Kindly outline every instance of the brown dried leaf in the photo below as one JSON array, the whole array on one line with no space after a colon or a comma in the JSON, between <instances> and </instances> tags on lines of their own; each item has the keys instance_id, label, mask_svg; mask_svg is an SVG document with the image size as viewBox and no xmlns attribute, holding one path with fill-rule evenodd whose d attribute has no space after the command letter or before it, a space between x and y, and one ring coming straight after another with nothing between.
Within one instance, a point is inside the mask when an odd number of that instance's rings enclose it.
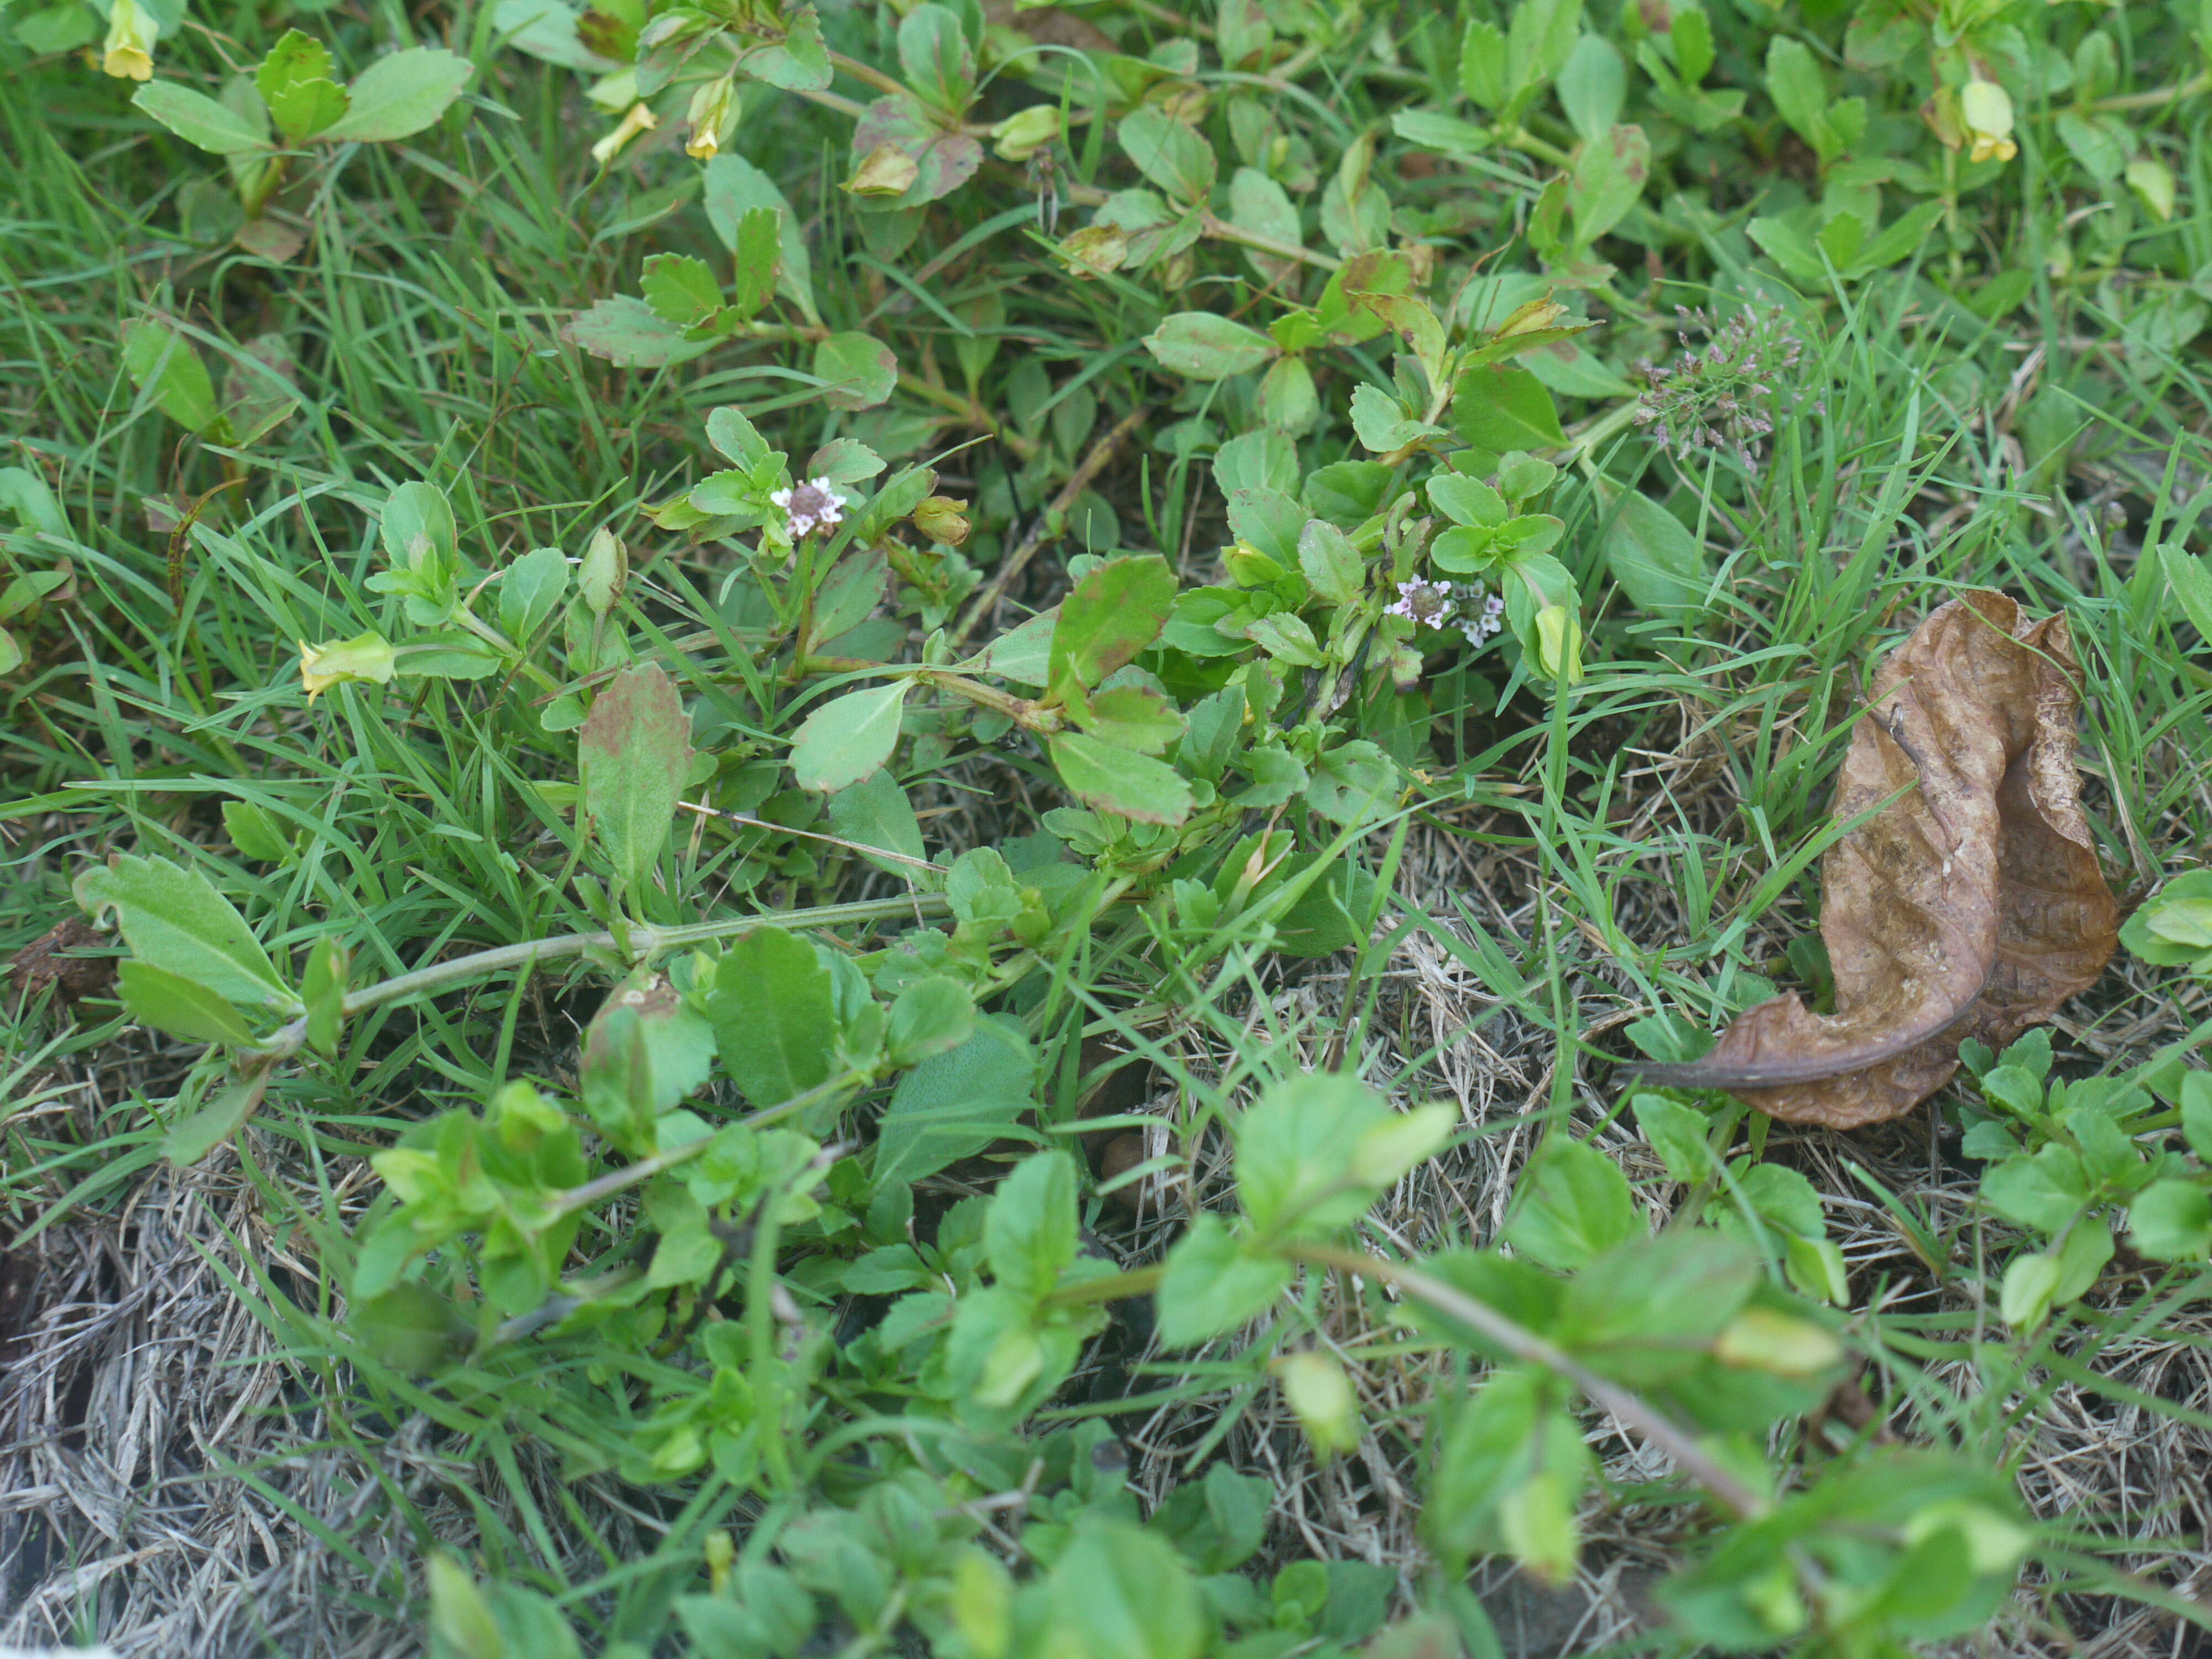
<instances>
[{"instance_id":1,"label":"brown dried leaf","mask_svg":"<svg viewBox=\"0 0 2212 1659\"><path fill-rule=\"evenodd\" d=\"M1874 812L1825 855L1822 933L1835 978L1837 1013L1815 1016L1794 993L1751 1008L1695 1063L1639 1067L1644 1081L1726 1090L1775 1117L1844 1129L1898 1117L1940 1088L1956 1071L1959 1043L1971 1037L1998 1048L2096 980L2117 945L2118 906L2102 875L2080 803L2075 756L2078 672L2063 615L2029 626L2012 599L1979 590L1941 606L1876 671L1870 710L1856 727L1831 810L1839 823Z\"/></svg>"}]
</instances>

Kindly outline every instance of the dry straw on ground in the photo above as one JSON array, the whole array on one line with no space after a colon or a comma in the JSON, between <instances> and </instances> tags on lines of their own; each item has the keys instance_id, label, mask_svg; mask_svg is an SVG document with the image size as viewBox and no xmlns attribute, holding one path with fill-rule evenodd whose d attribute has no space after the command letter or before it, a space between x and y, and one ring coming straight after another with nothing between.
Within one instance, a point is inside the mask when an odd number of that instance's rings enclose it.
<instances>
[{"instance_id":1,"label":"dry straw on ground","mask_svg":"<svg viewBox=\"0 0 2212 1659\"><path fill-rule=\"evenodd\" d=\"M198 1659L270 1651L310 1659L388 1659L411 1640L393 1609L416 1592L424 1543L399 1518L401 1494L436 1537L465 1552L477 1542L476 1505L521 1520L504 1474L468 1457L426 1418L343 1425L322 1402L343 1380L252 1311L271 1292L312 1301L318 1279L292 1220L322 1202L288 1141L255 1131L258 1182L228 1150L191 1172L153 1166L106 1212L87 1207L10 1254L26 1309L0 1390L0 1639L39 1645L101 1636L119 1656ZM1541 1024L1506 1006L1436 940L1416 933L1391 958L1364 1073L1397 1097L1453 1099L1467 1127L1491 1131L1408 1176L1376 1211L1381 1234L1409 1251L1492 1234L1543 1120L1554 1044ZM1275 1484L1270 1559L1338 1555L1417 1571L1418 1446L1437 1364L1400 1357L1357 1364L1371 1429L1357 1454L1319 1465L1272 1391L1212 1396L1119 1419L1138 1488L1156 1498L1216 1455ZM2210 1522L2203 1483L2212 1435L2185 1420L2063 1383L2031 1412L2019 1441L2024 1488L2042 1514L2142 1541L2132 1563L2154 1581L2188 1594L2212 1565L2193 1541ZM1926 1114L1846 1138L1814 1130L1778 1133L1771 1152L1802 1167L1823 1192L1861 1297L1882 1287L1892 1308L1958 1307L1969 1279L1936 1286L1904 1236L1848 1166L1861 1164L1940 1228L1966 1217L1974 1182L1930 1138ZM1592 1502L1586 1568L1572 1584L1552 1589L1493 1567L1479 1582L1512 1655L1582 1655L1650 1624L1650 1590L1683 1542L1660 1512ZM1494 938L1526 937L1537 923L1533 871L1482 842L1429 830L1411 843L1401 890L1449 928L1456 896ZM1287 1045L1279 1063L1312 1065L1323 1057L1314 1031L1346 993L1342 963L1264 969L1235 1043L1186 1029L1160 1032L1198 1075L1217 1075L1252 1043ZM2170 1656L2185 1651L2171 1614L2076 1598L2060 1604L2076 1647L2027 1594L2011 1620L1958 1650L1995 1655ZM2189 1337L2201 1320L2112 1350L2099 1363L2115 1380L2205 1419L2212 1412L2212 1360ZM1176 1234L1189 1196L1216 1200L1227 1174L1216 1143L1195 1142L1188 1186L1159 1182L1103 1242L1128 1261L1155 1259ZM1333 1285L1325 1340L1348 1361L1391 1337L1388 1304L1365 1287ZM574 1492L606 1538L651 1548L653 1504L608 1480ZM1571 983L1583 1029L1611 1029L1641 1009L1595 960ZM1605 1419L1590 1434L1616 1483L1662 1474L1651 1451ZM74 1109L143 1074L143 1065L57 1081ZM1641 1144L1616 1123L1595 1136L1637 1178L1663 1179ZM1612 1103L1602 1076L1574 1080L1577 1128L1593 1129ZM349 1211L360 1203L364 1171L336 1162L324 1171ZM1674 920L1650 884L1638 929L1663 938ZM518 1471L545 1496L559 1476L549 1456ZM1182 1147L1174 1091L1151 1101ZM1108 1377L1107 1385L1138 1393L1157 1382ZM571 1566L597 1571L578 1539Z\"/></svg>"}]
</instances>

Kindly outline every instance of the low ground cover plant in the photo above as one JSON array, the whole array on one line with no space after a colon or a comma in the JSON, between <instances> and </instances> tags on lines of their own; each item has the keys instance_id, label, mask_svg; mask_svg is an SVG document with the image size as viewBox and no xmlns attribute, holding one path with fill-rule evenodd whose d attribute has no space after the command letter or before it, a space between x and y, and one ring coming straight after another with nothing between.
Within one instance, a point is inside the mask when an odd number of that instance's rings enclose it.
<instances>
[{"instance_id":1,"label":"low ground cover plant","mask_svg":"<svg viewBox=\"0 0 2212 1659\"><path fill-rule=\"evenodd\" d=\"M1298 1654L2182 1652L2198 1634L2211 1179L2205 391L2207 21L2187 6L1532 0L1444 11L1308 3L324 5L13 4L0 15L9 148L0 622L9 975L0 1032L3 1634L122 1651L1286 1659Z\"/></svg>"}]
</instances>

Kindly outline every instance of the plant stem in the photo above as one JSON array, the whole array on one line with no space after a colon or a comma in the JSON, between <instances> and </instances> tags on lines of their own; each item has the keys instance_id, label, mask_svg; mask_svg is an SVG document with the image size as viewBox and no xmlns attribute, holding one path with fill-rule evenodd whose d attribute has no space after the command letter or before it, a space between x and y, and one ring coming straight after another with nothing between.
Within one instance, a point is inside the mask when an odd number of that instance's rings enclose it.
<instances>
[{"instance_id":1,"label":"plant stem","mask_svg":"<svg viewBox=\"0 0 2212 1659\"><path fill-rule=\"evenodd\" d=\"M2212 70L2200 73L2184 82L2144 92L2106 97L2094 101L2089 106L2094 112L2121 112L2155 108L2194 96L2212 88Z\"/></svg>"},{"instance_id":2,"label":"plant stem","mask_svg":"<svg viewBox=\"0 0 2212 1659\"><path fill-rule=\"evenodd\" d=\"M1316 1243L1296 1243L1283 1247L1294 1258L1394 1284L1412 1297L1475 1331L1516 1358L1552 1370L1671 1456L1679 1467L1740 1519L1753 1519L1766 1513L1771 1505L1714 1461L1687 1431L1636 1395L1591 1371L1570 1355L1495 1310L1425 1273L1362 1252Z\"/></svg>"},{"instance_id":3,"label":"plant stem","mask_svg":"<svg viewBox=\"0 0 2212 1659\"><path fill-rule=\"evenodd\" d=\"M347 995L343 1010L348 1019L378 1007L511 969L532 967L538 963L624 947L611 932L594 932L532 940L480 951L399 975ZM626 930L628 947L640 960L661 951L738 934L762 925L806 928L947 914L950 901L941 894L916 893L902 897L857 902L668 927L629 924ZM307 1023L303 1016L282 1027L258 1054L269 1060L282 1059L296 1052L304 1044Z\"/></svg>"},{"instance_id":4,"label":"plant stem","mask_svg":"<svg viewBox=\"0 0 2212 1659\"><path fill-rule=\"evenodd\" d=\"M1302 262L1328 270L1336 270L1344 264L1340 258L1251 231L1208 213L1203 220L1203 234L1209 238L1238 244L1278 258Z\"/></svg>"}]
</instances>

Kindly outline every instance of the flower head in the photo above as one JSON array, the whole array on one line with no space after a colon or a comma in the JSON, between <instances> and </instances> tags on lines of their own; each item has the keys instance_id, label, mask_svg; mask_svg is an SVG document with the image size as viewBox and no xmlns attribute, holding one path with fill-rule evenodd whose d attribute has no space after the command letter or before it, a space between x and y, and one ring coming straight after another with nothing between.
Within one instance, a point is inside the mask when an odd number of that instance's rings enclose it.
<instances>
[{"instance_id":1,"label":"flower head","mask_svg":"<svg viewBox=\"0 0 2212 1659\"><path fill-rule=\"evenodd\" d=\"M1678 457L1699 450L1731 451L1747 470L1756 466L1764 439L1774 431L1777 420L1795 414L1805 399L1793 386L1804 349L1788 318L1778 310L1741 309L1723 324L1713 312L1677 307L1680 355L1670 365L1639 364L1649 384L1633 417L1640 426L1656 426L1658 447ZM1692 339L1701 335L1706 342L1702 350L1692 348Z\"/></svg>"},{"instance_id":2,"label":"flower head","mask_svg":"<svg viewBox=\"0 0 2212 1659\"><path fill-rule=\"evenodd\" d=\"M1415 576L1398 585L1398 599L1384 609L1383 614L1407 619L1419 625L1441 629L1450 623L1457 603L1450 585Z\"/></svg>"},{"instance_id":3,"label":"flower head","mask_svg":"<svg viewBox=\"0 0 2212 1659\"><path fill-rule=\"evenodd\" d=\"M843 505L827 477L820 477L771 493L770 502L787 514L787 534L793 542L815 532L830 530L842 520Z\"/></svg>"},{"instance_id":4,"label":"flower head","mask_svg":"<svg viewBox=\"0 0 2212 1659\"><path fill-rule=\"evenodd\" d=\"M732 76L726 76L703 84L695 94L688 112L692 132L685 146L687 155L696 160L711 160L734 131L740 108Z\"/></svg>"}]
</instances>

